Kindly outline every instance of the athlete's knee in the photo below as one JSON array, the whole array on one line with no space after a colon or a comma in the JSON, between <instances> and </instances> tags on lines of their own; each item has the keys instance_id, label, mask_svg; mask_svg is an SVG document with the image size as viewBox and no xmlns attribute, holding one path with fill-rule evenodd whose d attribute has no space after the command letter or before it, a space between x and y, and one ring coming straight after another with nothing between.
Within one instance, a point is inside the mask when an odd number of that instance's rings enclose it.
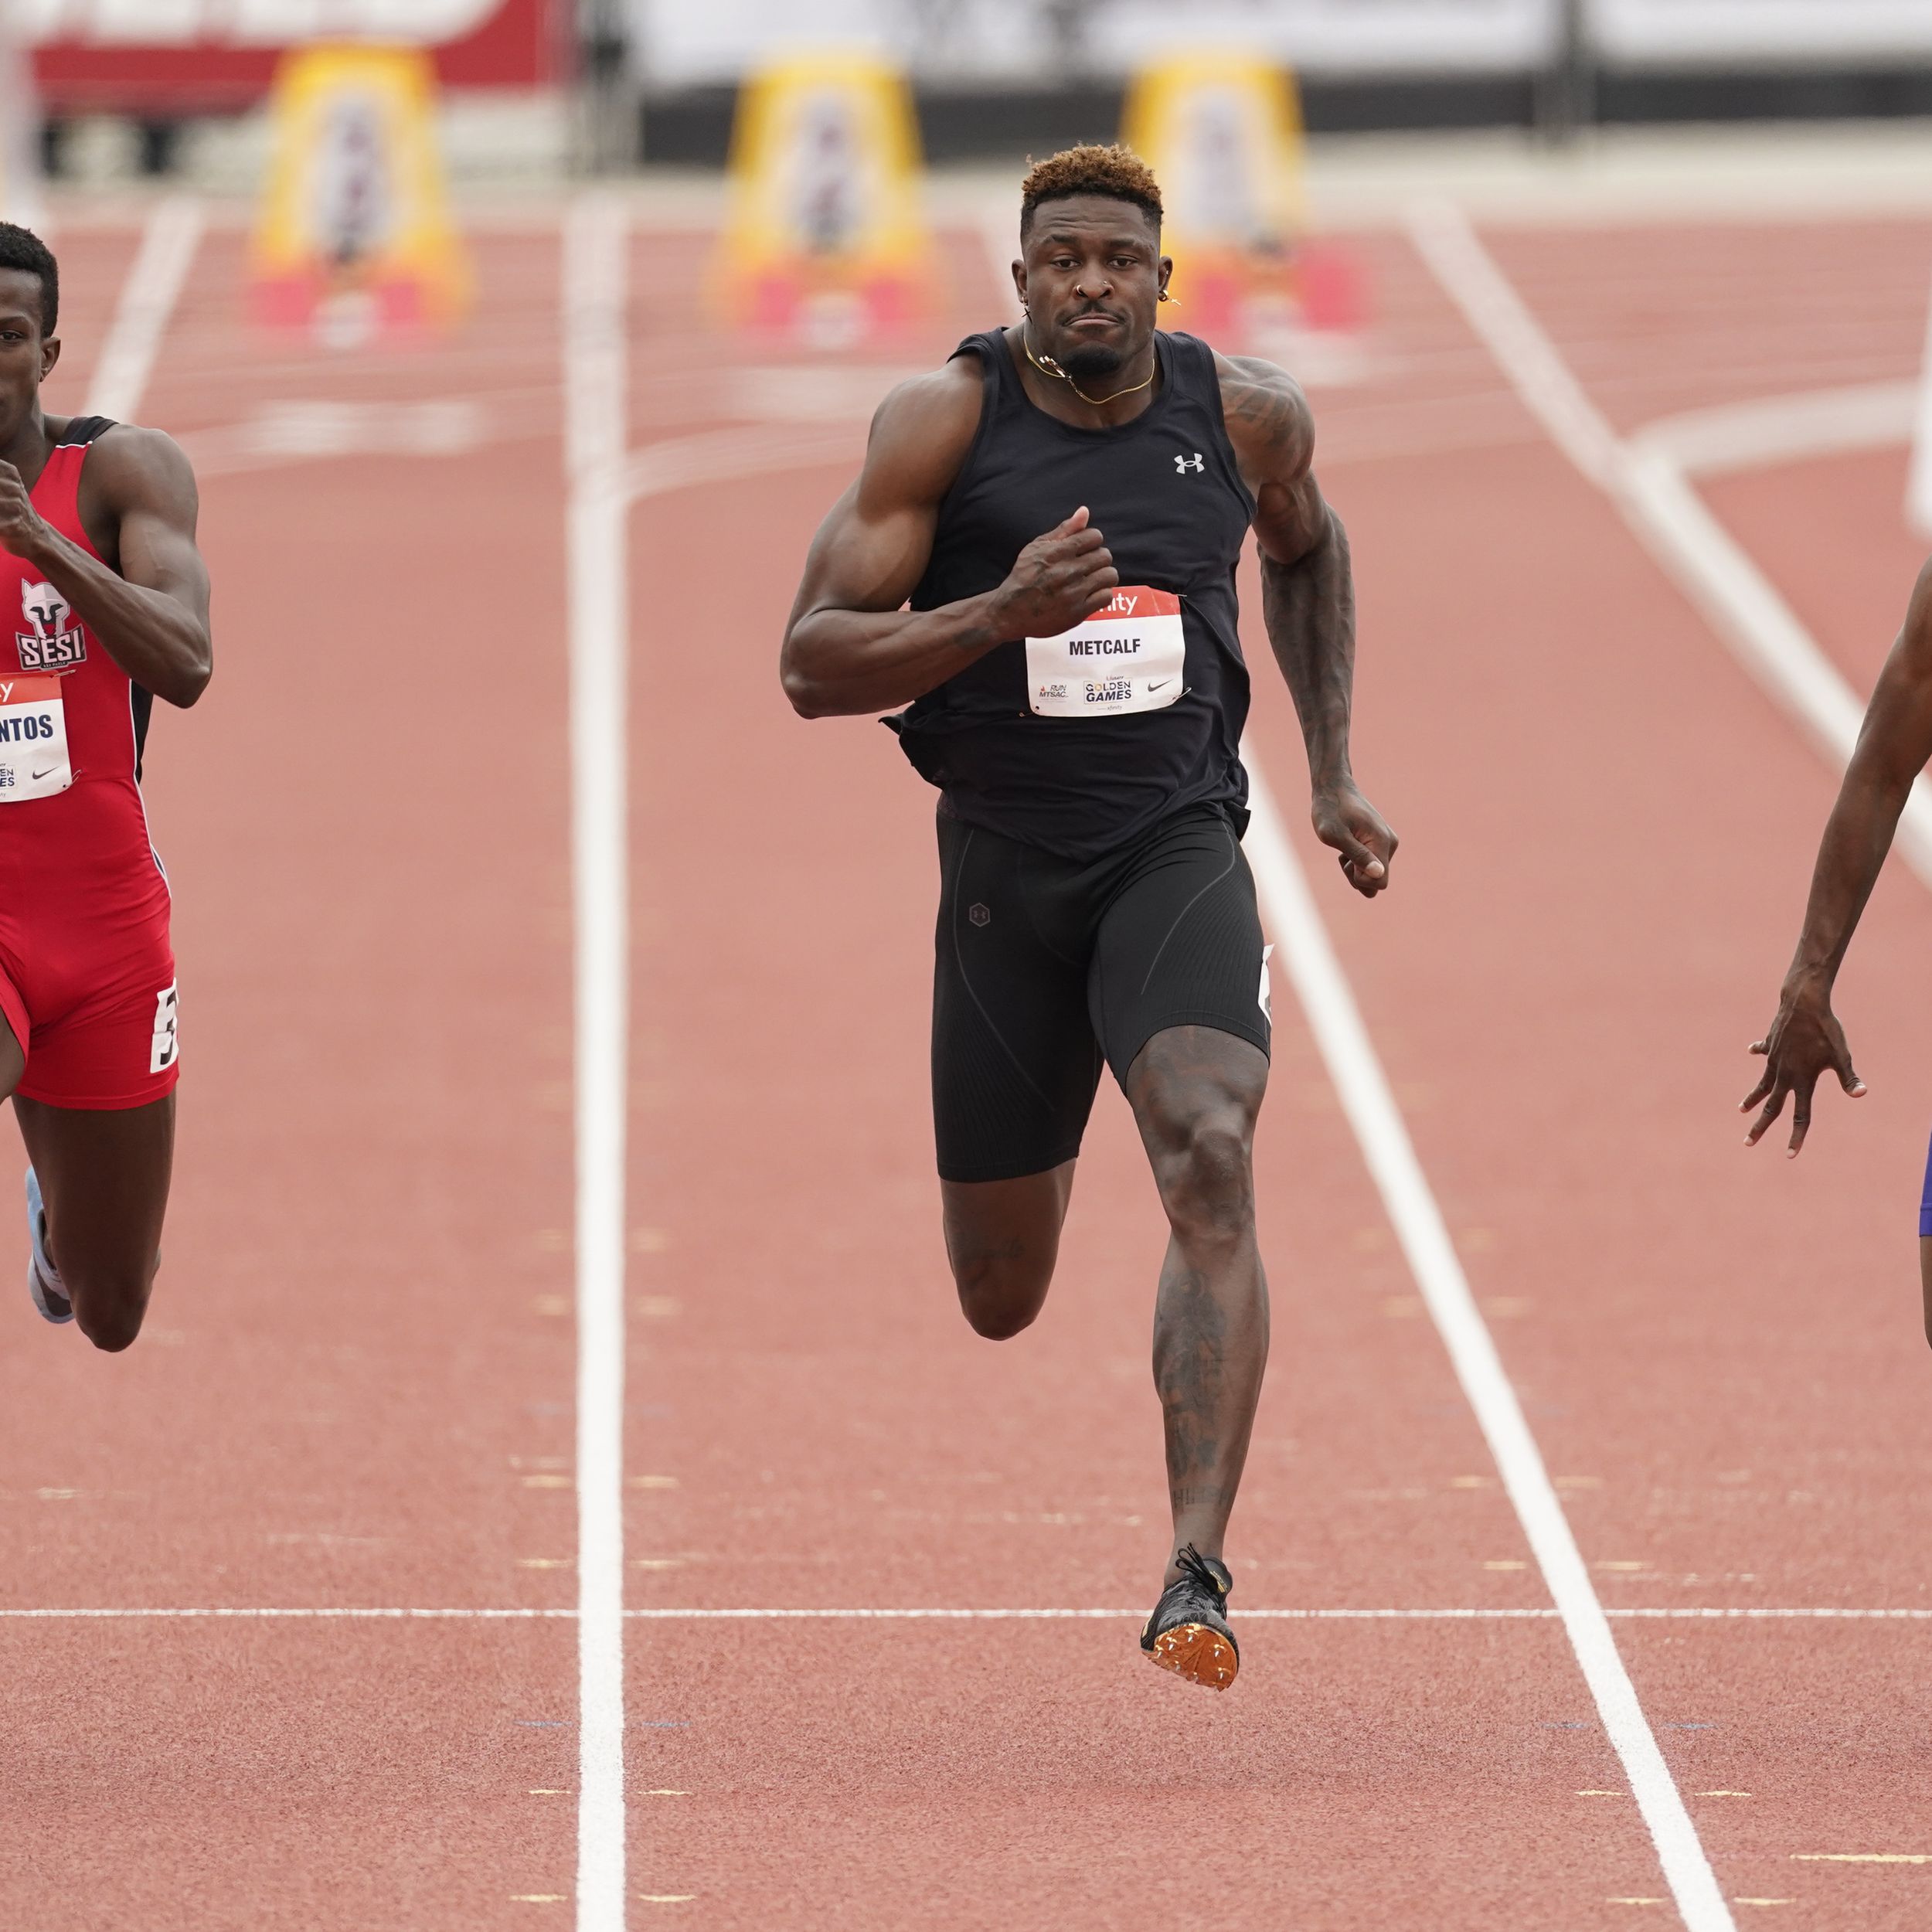
<instances>
[{"instance_id":1,"label":"athlete's knee","mask_svg":"<svg viewBox=\"0 0 1932 1932\"><path fill-rule=\"evenodd\" d=\"M1029 1298L996 1299L970 1297L962 1291L961 1296L961 1307L970 1327L983 1338L995 1341L1011 1340L1033 1324L1043 1305L1044 1290Z\"/></svg>"},{"instance_id":2,"label":"athlete's knee","mask_svg":"<svg viewBox=\"0 0 1932 1932\"><path fill-rule=\"evenodd\" d=\"M1053 1261L1029 1256L1022 1241L1015 1239L995 1246L980 1243L964 1250L957 1243L949 1243L949 1255L961 1307L970 1326L983 1338L995 1340L1010 1339L1032 1325L1040 1312L1052 1278Z\"/></svg>"},{"instance_id":3,"label":"athlete's knee","mask_svg":"<svg viewBox=\"0 0 1932 1932\"><path fill-rule=\"evenodd\" d=\"M1181 1110L1156 1120L1148 1139L1159 1192L1172 1229L1182 1240L1223 1240L1240 1238L1252 1228L1253 1216L1252 1157L1253 1117L1245 1108L1223 1100Z\"/></svg>"},{"instance_id":4,"label":"athlete's knee","mask_svg":"<svg viewBox=\"0 0 1932 1932\"><path fill-rule=\"evenodd\" d=\"M119 1352L130 1347L139 1335L145 1320L155 1273L153 1264L145 1267L90 1269L77 1277L63 1273L63 1284L71 1298L77 1326L94 1347L104 1352Z\"/></svg>"},{"instance_id":5,"label":"athlete's knee","mask_svg":"<svg viewBox=\"0 0 1932 1932\"><path fill-rule=\"evenodd\" d=\"M1006 1182L945 1185L943 1192L943 1226L948 1260L963 1313L976 1333L991 1340L1009 1339L1030 1325L1039 1314L1054 1274L1060 1233L1071 1185L1071 1163Z\"/></svg>"},{"instance_id":6,"label":"athlete's knee","mask_svg":"<svg viewBox=\"0 0 1932 1932\"><path fill-rule=\"evenodd\" d=\"M117 1304L104 1308L76 1303L77 1325L96 1349L109 1352L120 1352L131 1346L138 1338L145 1318L145 1308Z\"/></svg>"}]
</instances>

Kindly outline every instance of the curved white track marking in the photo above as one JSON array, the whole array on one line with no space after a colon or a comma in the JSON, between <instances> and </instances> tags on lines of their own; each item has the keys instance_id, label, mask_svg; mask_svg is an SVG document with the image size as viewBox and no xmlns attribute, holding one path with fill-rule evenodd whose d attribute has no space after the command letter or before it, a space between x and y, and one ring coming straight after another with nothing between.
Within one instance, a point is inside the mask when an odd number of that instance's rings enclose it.
<instances>
[{"instance_id":1,"label":"curved white track marking","mask_svg":"<svg viewBox=\"0 0 1932 1932\"><path fill-rule=\"evenodd\" d=\"M1253 815L1245 845L1277 948L1411 1270L1484 1436L1659 1855L1663 1873L1689 1932L1733 1932L1733 1923L1687 1811L1645 1716L1544 1462L1477 1304L1371 1040L1257 764L1244 746Z\"/></svg>"},{"instance_id":2,"label":"curved white track marking","mask_svg":"<svg viewBox=\"0 0 1932 1932\"><path fill-rule=\"evenodd\" d=\"M628 621L622 459L627 423L626 293L629 239L623 206L614 196L591 193L573 202L566 216L563 244L563 377L566 410L572 860L574 930L577 1393L580 1774L576 1914L577 1932L623 1932L626 1920L624 1763L623 1482L628 968Z\"/></svg>"},{"instance_id":3,"label":"curved white track marking","mask_svg":"<svg viewBox=\"0 0 1932 1932\"><path fill-rule=\"evenodd\" d=\"M633 451L624 462L621 486L626 502L633 502L690 486L838 462L855 463L864 451L864 434L855 426L786 429L755 425L701 433L659 441Z\"/></svg>"},{"instance_id":4,"label":"curved white track marking","mask_svg":"<svg viewBox=\"0 0 1932 1932\"><path fill-rule=\"evenodd\" d=\"M1796 719L1836 768L1849 761L1865 706L1749 555L1720 525L1692 489L1682 465L1665 443L1643 436L1622 442L1587 397L1550 340L1485 250L1460 209L1434 202L1412 213L1409 233L1422 258L1549 434L1585 475L1605 491L1656 561L1677 583L1751 675ZM1923 775L1914 782L1894 840L1900 855L1923 882L1932 886L1932 787Z\"/></svg>"},{"instance_id":5,"label":"curved white track marking","mask_svg":"<svg viewBox=\"0 0 1932 1932\"><path fill-rule=\"evenodd\" d=\"M124 284L100 356L89 385L83 413L131 420L140 408L157 353L202 236L206 218L199 201L187 197L170 197L158 204L146 224L136 255Z\"/></svg>"},{"instance_id":6,"label":"curved white track marking","mask_svg":"<svg viewBox=\"0 0 1932 1932\"><path fill-rule=\"evenodd\" d=\"M1685 412L1647 425L1629 440L1637 450L1655 450L1671 459L1686 474L1711 474L1835 454L1896 447L1910 437L1918 387L1910 382L1884 382L1794 393Z\"/></svg>"}]
</instances>

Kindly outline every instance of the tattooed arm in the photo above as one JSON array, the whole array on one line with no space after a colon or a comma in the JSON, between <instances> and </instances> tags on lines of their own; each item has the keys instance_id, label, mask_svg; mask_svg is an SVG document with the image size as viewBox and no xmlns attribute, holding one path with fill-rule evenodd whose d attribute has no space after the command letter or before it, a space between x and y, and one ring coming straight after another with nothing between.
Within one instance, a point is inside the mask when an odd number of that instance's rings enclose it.
<instances>
[{"instance_id":1,"label":"tattooed arm","mask_svg":"<svg viewBox=\"0 0 1932 1932\"><path fill-rule=\"evenodd\" d=\"M1323 496L1311 468L1315 430L1301 389L1284 371L1257 358L1217 357L1226 426L1243 478L1257 502L1254 522L1263 581L1264 622L1270 645L1294 699L1307 747L1311 786L1311 817L1318 837L1338 852L1345 876L1366 897L1383 890L1398 840L1355 784L1350 766L1349 741L1355 644L1354 594L1349 544L1344 527Z\"/></svg>"}]
</instances>

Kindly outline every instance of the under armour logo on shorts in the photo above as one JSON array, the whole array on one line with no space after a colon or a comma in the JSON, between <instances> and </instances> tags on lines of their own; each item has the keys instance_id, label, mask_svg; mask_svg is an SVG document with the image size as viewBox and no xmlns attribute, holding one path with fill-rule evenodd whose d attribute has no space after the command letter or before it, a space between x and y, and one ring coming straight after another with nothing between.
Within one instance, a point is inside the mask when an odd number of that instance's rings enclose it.
<instances>
[{"instance_id":1,"label":"under armour logo on shorts","mask_svg":"<svg viewBox=\"0 0 1932 1932\"><path fill-rule=\"evenodd\" d=\"M1204 457L1202 453L1197 451L1190 457L1177 453L1174 457L1177 468L1177 473L1184 474L1191 471L1199 473L1204 470Z\"/></svg>"},{"instance_id":2,"label":"under armour logo on shorts","mask_svg":"<svg viewBox=\"0 0 1932 1932\"><path fill-rule=\"evenodd\" d=\"M975 902L969 907L968 916L970 921L977 927L984 927L989 923L992 916L989 908L983 903Z\"/></svg>"}]
</instances>

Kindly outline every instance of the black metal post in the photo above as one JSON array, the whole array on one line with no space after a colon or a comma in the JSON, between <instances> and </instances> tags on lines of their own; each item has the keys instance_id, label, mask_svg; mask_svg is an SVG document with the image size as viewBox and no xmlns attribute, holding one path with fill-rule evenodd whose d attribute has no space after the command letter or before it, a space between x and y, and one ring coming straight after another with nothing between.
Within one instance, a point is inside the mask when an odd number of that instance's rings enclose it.
<instances>
[{"instance_id":1,"label":"black metal post","mask_svg":"<svg viewBox=\"0 0 1932 1932\"><path fill-rule=\"evenodd\" d=\"M1536 91L1536 117L1539 131L1553 145L1569 145L1594 123L1596 114L1595 60L1589 19L1589 0L1557 0L1556 39L1549 63L1539 77Z\"/></svg>"}]
</instances>

